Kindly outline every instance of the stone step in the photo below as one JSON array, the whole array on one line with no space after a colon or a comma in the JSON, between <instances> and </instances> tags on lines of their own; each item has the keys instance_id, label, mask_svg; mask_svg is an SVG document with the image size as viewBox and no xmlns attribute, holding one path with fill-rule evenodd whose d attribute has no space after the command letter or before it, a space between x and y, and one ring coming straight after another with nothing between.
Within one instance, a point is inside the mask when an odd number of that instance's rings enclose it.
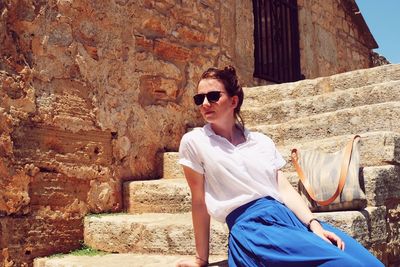
<instances>
[{"instance_id":1,"label":"stone step","mask_svg":"<svg viewBox=\"0 0 400 267\"><path fill-rule=\"evenodd\" d=\"M275 124L284 122L295 119L301 118L352 107L388 102L400 101L400 80L378 84L374 84L363 87L331 92L309 97L298 98L267 104L260 102L258 106L251 102L252 105L248 106L245 99L242 111L242 116L247 125L268 124ZM259 93L259 99L268 98L268 96L264 97L262 93Z\"/></svg>"},{"instance_id":2,"label":"stone step","mask_svg":"<svg viewBox=\"0 0 400 267\"><path fill-rule=\"evenodd\" d=\"M194 241L191 217L191 213L172 214L158 213L147 213L138 215L125 214L90 216L86 217L84 221L84 243L90 247L107 252L154 254L167 254L194 255L195 251ZM212 220L211 224L212 229L210 237L210 255L226 255L227 251L227 242L228 228L223 224Z\"/></svg>"},{"instance_id":3,"label":"stone step","mask_svg":"<svg viewBox=\"0 0 400 267\"><path fill-rule=\"evenodd\" d=\"M191 200L189 187L184 179L161 179L150 181L133 181L124 183L124 200L126 204L126 212L131 214L152 213L182 213L191 211ZM400 198L400 167L395 165L362 167L362 177L364 182L362 186L365 190L367 200L369 206L383 206L389 199ZM296 172L285 172L288 179L296 190L297 189L299 180Z\"/></svg>"},{"instance_id":4,"label":"stone step","mask_svg":"<svg viewBox=\"0 0 400 267\"><path fill-rule=\"evenodd\" d=\"M268 124L262 124L249 128L256 131L262 132L272 138L278 146L296 143L300 143L312 140L316 140L329 137L333 137L348 134L359 134L376 131L387 131L400 132L400 124L398 120L400 117L400 101L398 102L388 102L384 103L351 108L292 120L284 123L270 125Z\"/></svg>"},{"instance_id":5,"label":"stone step","mask_svg":"<svg viewBox=\"0 0 400 267\"><path fill-rule=\"evenodd\" d=\"M105 254L90 256L62 255L55 257L38 258L34 260L33 267L94 267L92 266L101 267L175 267L177 262L183 259L189 259L193 257L188 255L160 255L124 253L119 254ZM227 267L227 255L216 256L212 255L209 260L211 266L222 267Z\"/></svg>"},{"instance_id":6,"label":"stone step","mask_svg":"<svg viewBox=\"0 0 400 267\"><path fill-rule=\"evenodd\" d=\"M367 69L358 70L315 79L306 80L290 83L254 87L244 88L245 99L244 104L249 107L256 106L261 106L286 100L313 96L336 91L362 87L369 85L382 83L392 81L400 80L400 64L393 64Z\"/></svg>"},{"instance_id":7,"label":"stone step","mask_svg":"<svg viewBox=\"0 0 400 267\"><path fill-rule=\"evenodd\" d=\"M389 163L400 163L400 133L385 131L379 131L375 132L370 132L361 134L361 145L360 149L361 155L361 162L362 166L374 166L385 165ZM346 134L344 135L311 140L301 140L295 143L285 145L286 141L280 142L284 144L276 146L280 152L287 161L290 162L290 153L293 148L302 149L319 149L326 152L332 152L337 151L343 147L353 136ZM177 163L179 156L177 152L166 152L164 155L163 178L183 179L185 178L181 166ZM283 170L293 172L295 170L291 164L287 164Z\"/></svg>"},{"instance_id":8,"label":"stone step","mask_svg":"<svg viewBox=\"0 0 400 267\"><path fill-rule=\"evenodd\" d=\"M109 252L150 254L148 253L167 255L171 254L188 255L193 255L195 251L191 217L189 212L184 214L156 214L128 215L124 214L116 215L90 216L85 218L85 225L84 238L85 244L93 248ZM373 244L384 244L389 233L386 227L385 217L386 211L385 207L370 207L360 211L351 211L337 212L315 213L315 216L320 219L331 223L355 238L368 248ZM228 231L225 225L218 223L212 222L211 239L211 246L210 250L212 255L226 255Z\"/></svg>"},{"instance_id":9,"label":"stone step","mask_svg":"<svg viewBox=\"0 0 400 267\"><path fill-rule=\"evenodd\" d=\"M146 181L137 181L125 182L123 186L124 206L127 213L182 213L191 211L191 197L190 190L185 179L181 179L165 179Z\"/></svg>"}]
</instances>

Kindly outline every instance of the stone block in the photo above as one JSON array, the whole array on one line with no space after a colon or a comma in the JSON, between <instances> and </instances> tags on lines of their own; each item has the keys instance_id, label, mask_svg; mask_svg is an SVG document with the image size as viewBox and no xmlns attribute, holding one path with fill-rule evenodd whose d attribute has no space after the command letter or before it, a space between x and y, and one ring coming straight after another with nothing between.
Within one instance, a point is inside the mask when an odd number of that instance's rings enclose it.
<instances>
[{"instance_id":1,"label":"stone block","mask_svg":"<svg viewBox=\"0 0 400 267\"><path fill-rule=\"evenodd\" d=\"M207 39L206 37L206 33L197 30L186 26L181 26L183 27L179 27L176 31L176 36L182 43L190 45L195 45L204 44Z\"/></svg>"},{"instance_id":2,"label":"stone block","mask_svg":"<svg viewBox=\"0 0 400 267\"><path fill-rule=\"evenodd\" d=\"M32 178L23 170L15 168L7 158L0 157L0 216L4 215L27 214L30 210L30 205L32 200L29 191L31 190L30 186Z\"/></svg>"},{"instance_id":3,"label":"stone block","mask_svg":"<svg viewBox=\"0 0 400 267\"><path fill-rule=\"evenodd\" d=\"M57 166L61 163L83 165L110 165L112 161L111 133L96 130L88 131L79 131L76 133L67 131L53 126L38 124L30 127L22 128L15 130L12 137L14 144L14 154L19 160L21 165L33 163L39 167L51 169Z\"/></svg>"},{"instance_id":4,"label":"stone block","mask_svg":"<svg viewBox=\"0 0 400 267\"><path fill-rule=\"evenodd\" d=\"M175 101L178 94L178 89L177 82L172 79L166 79L159 76L145 75L140 78L140 85L139 102L142 106L146 106L155 104L166 101Z\"/></svg>"},{"instance_id":5,"label":"stone block","mask_svg":"<svg viewBox=\"0 0 400 267\"><path fill-rule=\"evenodd\" d=\"M1 238L0 243L2 250L2 255L0 255L0 263L11 262L14 264L9 266L29 266L32 262L34 258L59 253L66 253L81 246L80 242L83 238L82 218L75 218L58 216L54 214L46 216L42 216L37 214L37 215L18 217L8 217L0 218L0 234Z\"/></svg>"},{"instance_id":6,"label":"stone block","mask_svg":"<svg viewBox=\"0 0 400 267\"><path fill-rule=\"evenodd\" d=\"M31 205L36 209L42 206L47 206L56 209L62 209L72 204L76 200L85 202L87 198L87 195L90 189L90 180L85 180L67 177L59 173L40 172L34 176L30 185L30 191Z\"/></svg>"},{"instance_id":7,"label":"stone block","mask_svg":"<svg viewBox=\"0 0 400 267\"><path fill-rule=\"evenodd\" d=\"M112 215L90 216L85 218L84 242L90 247L105 251L125 253L129 252L140 253L152 253L192 255L195 253L194 240L191 218L190 213L182 214L153 214L149 213L140 215ZM211 241L210 254L218 255L222 255L226 254L228 229L222 224L217 222L212 222Z\"/></svg>"},{"instance_id":8,"label":"stone block","mask_svg":"<svg viewBox=\"0 0 400 267\"><path fill-rule=\"evenodd\" d=\"M368 200L369 205L376 206L387 205L387 203L393 200L400 201L400 167L396 165L386 165L388 166L372 167L367 167L363 168L363 173L365 184L366 195Z\"/></svg>"},{"instance_id":9,"label":"stone block","mask_svg":"<svg viewBox=\"0 0 400 267\"><path fill-rule=\"evenodd\" d=\"M153 17L147 19L142 23L142 27L140 29L143 34L147 37L153 38L158 37L162 37L166 35L168 33L166 25L162 22L161 22L159 18Z\"/></svg>"},{"instance_id":10,"label":"stone block","mask_svg":"<svg viewBox=\"0 0 400 267\"><path fill-rule=\"evenodd\" d=\"M387 212L388 234L388 240L387 244L388 248L388 258L389 262L394 263L393 267L394 266L399 263L400 255L400 199L391 199L386 203L387 207Z\"/></svg>"},{"instance_id":11,"label":"stone block","mask_svg":"<svg viewBox=\"0 0 400 267\"><path fill-rule=\"evenodd\" d=\"M124 206L127 213L144 213L148 212L153 213L176 213L191 212L191 195L190 190L185 179L161 179L161 180L125 182L123 186Z\"/></svg>"},{"instance_id":12,"label":"stone block","mask_svg":"<svg viewBox=\"0 0 400 267\"><path fill-rule=\"evenodd\" d=\"M160 58L170 62L184 63L192 59L193 56L191 52L188 48L170 42L165 40L155 40L154 43L154 53Z\"/></svg>"}]
</instances>

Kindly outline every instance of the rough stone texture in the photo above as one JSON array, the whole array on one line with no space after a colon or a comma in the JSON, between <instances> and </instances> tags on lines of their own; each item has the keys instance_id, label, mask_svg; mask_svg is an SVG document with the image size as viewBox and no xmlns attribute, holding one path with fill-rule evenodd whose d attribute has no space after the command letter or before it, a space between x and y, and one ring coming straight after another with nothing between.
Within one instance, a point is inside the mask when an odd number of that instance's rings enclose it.
<instances>
[{"instance_id":1,"label":"rough stone texture","mask_svg":"<svg viewBox=\"0 0 400 267\"><path fill-rule=\"evenodd\" d=\"M178 163L179 157L179 153L177 152L168 152L167 156L168 160L164 162L163 175L163 177L169 178L180 179L185 179L185 177L182 166Z\"/></svg>"},{"instance_id":2,"label":"rough stone texture","mask_svg":"<svg viewBox=\"0 0 400 267\"><path fill-rule=\"evenodd\" d=\"M279 145L292 144L301 142L301 140L320 139L325 137L332 137L349 133L358 134L375 131L387 131L400 132L400 125L394 118L400 117L400 102L386 102L386 103L370 105L340 110L316 115L308 117L295 119L288 122L272 125L262 124L249 128L253 130L263 132L269 136Z\"/></svg>"},{"instance_id":3,"label":"rough stone texture","mask_svg":"<svg viewBox=\"0 0 400 267\"><path fill-rule=\"evenodd\" d=\"M84 236L85 244L97 249L110 252L120 252L124 253L129 252L142 253L194 255L195 251L193 232L190 213L173 214L149 213L140 215L103 215L99 217L91 216L85 218L85 227ZM225 225L218 222L213 221L212 225L210 247L210 254L215 255L225 255L227 250L227 238L228 230Z\"/></svg>"},{"instance_id":4,"label":"rough stone texture","mask_svg":"<svg viewBox=\"0 0 400 267\"><path fill-rule=\"evenodd\" d=\"M161 180L146 181L125 182L123 191L124 197L124 207L127 213L149 213L182 213L191 211L191 194L185 179L159 179Z\"/></svg>"},{"instance_id":5,"label":"rough stone texture","mask_svg":"<svg viewBox=\"0 0 400 267\"><path fill-rule=\"evenodd\" d=\"M313 79L309 79L301 81L289 83L264 86L259 86L244 88L244 92L246 99L243 104L243 108L272 104L281 101L293 100L295 99L320 95L337 91L363 87L370 85L382 84L393 81L400 81L400 64L393 64L367 69L357 70L330 76Z\"/></svg>"},{"instance_id":6,"label":"rough stone texture","mask_svg":"<svg viewBox=\"0 0 400 267\"><path fill-rule=\"evenodd\" d=\"M125 215L93 217L87 217L85 220L85 243L95 248L111 252L156 253L181 254L181 255L194 253L194 244L190 214L153 214L149 213L141 215ZM321 213L316 213L316 217L329 222L351 235L368 248L374 243L387 241L385 229L370 231L370 225L376 227L385 226L385 212L379 212L380 208L371 208L370 210ZM217 254L221 255L226 254L228 230L221 223L213 223L211 237L211 254ZM380 251L371 251L376 254Z\"/></svg>"},{"instance_id":7,"label":"rough stone texture","mask_svg":"<svg viewBox=\"0 0 400 267\"><path fill-rule=\"evenodd\" d=\"M311 1L298 0L299 12L300 52L301 73L307 78L312 78L340 73L360 68L367 68L372 66L371 49L376 47L376 42L369 39L371 35L367 28L360 21L355 12L356 5L354 1L341 0L327 1L309 0Z\"/></svg>"},{"instance_id":8,"label":"rough stone texture","mask_svg":"<svg viewBox=\"0 0 400 267\"><path fill-rule=\"evenodd\" d=\"M374 66L380 66L384 65L391 64L385 57L373 51L372 52L372 61Z\"/></svg>"},{"instance_id":9,"label":"rough stone texture","mask_svg":"<svg viewBox=\"0 0 400 267\"><path fill-rule=\"evenodd\" d=\"M45 256L61 252L67 253L73 248L79 246L83 237L82 220L81 216L77 215L75 211L61 213L52 211L50 208L37 212L32 216L4 217L0 218L0 223L1 237L0 241L1 255L1 266L9 267L10 266L28 266L27 263L32 262L35 257Z\"/></svg>"},{"instance_id":10,"label":"rough stone texture","mask_svg":"<svg viewBox=\"0 0 400 267\"><path fill-rule=\"evenodd\" d=\"M357 106L368 105L393 101L400 101L400 89L399 91L400 81L394 81L381 84L368 85L368 86L337 91L327 94L327 93L310 97L298 98L291 100L284 101L267 104L261 103L257 105L253 102L251 106L247 104L243 109L242 116L245 122L249 122L253 125L265 123L271 124L275 124L298 118L310 116L325 112L329 112ZM258 99L262 99L262 92L258 92Z\"/></svg>"},{"instance_id":11,"label":"rough stone texture","mask_svg":"<svg viewBox=\"0 0 400 267\"><path fill-rule=\"evenodd\" d=\"M183 170L181 165L178 164L178 162L179 156L177 152L166 152L164 153L163 154L163 167L161 175L161 177L165 179L168 179L173 178L171 179L180 178L184 178Z\"/></svg>"},{"instance_id":12,"label":"rough stone texture","mask_svg":"<svg viewBox=\"0 0 400 267\"><path fill-rule=\"evenodd\" d=\"M194 256L168 255L153 255L127 254L122 253L118 254L108 254L96 256L76 256L68 255L55 258L39 258L34 261L34 267L91 267L95 266L100 267L133 267L131 266L140 267L172 267L176 266L176 263L184 258L190 259ZM210 266L223 267L227 267L227 256L217 256L211 255L209 260L210 262Z\"/></svg>"}]
</instances>

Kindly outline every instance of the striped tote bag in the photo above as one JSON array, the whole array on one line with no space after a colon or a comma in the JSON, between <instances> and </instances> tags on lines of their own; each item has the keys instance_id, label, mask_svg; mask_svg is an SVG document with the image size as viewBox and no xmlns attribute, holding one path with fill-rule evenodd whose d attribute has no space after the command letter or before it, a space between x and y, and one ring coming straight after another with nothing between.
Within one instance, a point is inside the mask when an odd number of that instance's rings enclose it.
<instances>
[{"instance_id":1,"label":"striped tote bag","mask_svg":"<svg viewBox=\"0 0 400 267\"><path fill-rule=\"evenodd\" d=\"M343 149L333 153L326 153L316 149L312 150L304 150L292 149L291 157L294 166L299 177L299 192L310 208L313 212L318 211L356 210L365 208L367 203L365 194L361 188L359 178L360 156L359 148L360 136L356 134L347 144Z\"/></svg>"}]
</instances>

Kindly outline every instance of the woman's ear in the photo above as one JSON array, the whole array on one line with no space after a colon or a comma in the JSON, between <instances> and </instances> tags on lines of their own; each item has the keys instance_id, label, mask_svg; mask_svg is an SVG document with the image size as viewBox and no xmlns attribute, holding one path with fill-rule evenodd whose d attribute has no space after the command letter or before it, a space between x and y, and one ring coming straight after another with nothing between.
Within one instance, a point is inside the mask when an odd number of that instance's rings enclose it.
<instances>
[{"instance_id":1,"label":"woman's ear","mask_svg":"<svg viewBox=\"0 0 400 267\"><path fill-rule=\"evenodd\" d=\"M239 97L236 95L232 97L232 104L233 108L236 108L239 102Z\"/></svg>"}]
</instances>

